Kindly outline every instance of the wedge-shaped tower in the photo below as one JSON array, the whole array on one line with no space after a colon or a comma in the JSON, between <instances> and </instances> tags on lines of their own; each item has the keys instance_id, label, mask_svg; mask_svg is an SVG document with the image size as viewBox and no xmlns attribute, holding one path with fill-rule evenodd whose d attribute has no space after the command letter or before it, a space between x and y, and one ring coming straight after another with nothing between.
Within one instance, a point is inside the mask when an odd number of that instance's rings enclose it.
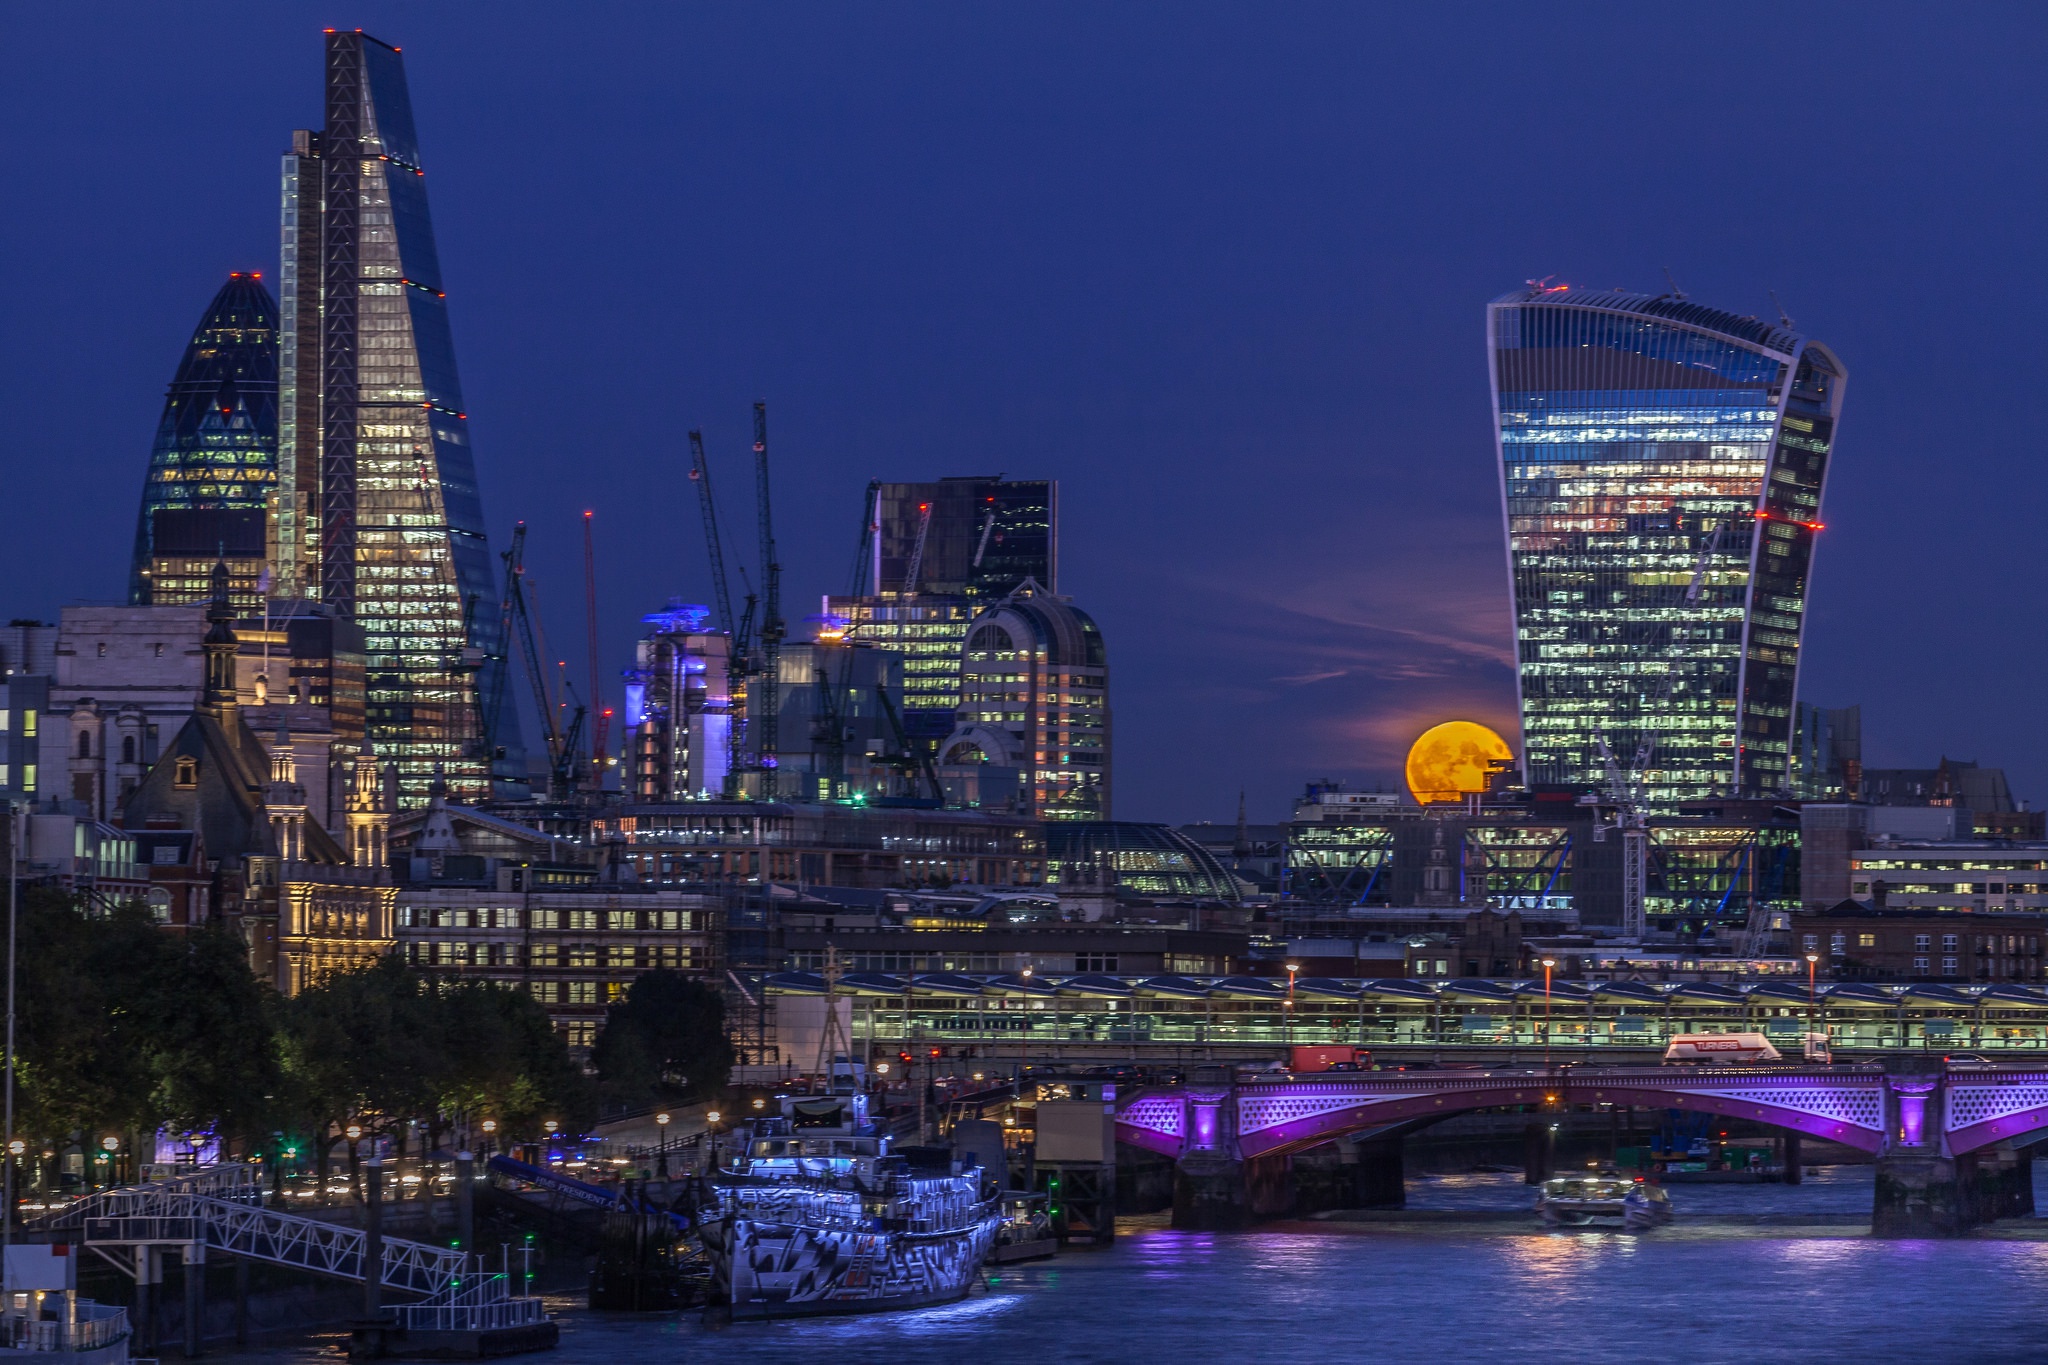
<instances>
[{"instance_id":1,"label":"wedge-shaped tower","mask_svg":"<svg viewBox=\"0 0 2048 1365\"><path fill-rule=\"evenodd\" d=\"M497 733L485 734L480 696L491 695L505 662L496 592L405 73L399 50L356 30L327 32L325 129L296 132L284 165L279 489L272 548L281 592L320 600L363 628L368 653L366 731L376 754L397 767L402 804L422 805L438 768L459 800L488 793L494 761L507 773L523 763L514 708L501 707Z\"/></svg>"}]
</instances>

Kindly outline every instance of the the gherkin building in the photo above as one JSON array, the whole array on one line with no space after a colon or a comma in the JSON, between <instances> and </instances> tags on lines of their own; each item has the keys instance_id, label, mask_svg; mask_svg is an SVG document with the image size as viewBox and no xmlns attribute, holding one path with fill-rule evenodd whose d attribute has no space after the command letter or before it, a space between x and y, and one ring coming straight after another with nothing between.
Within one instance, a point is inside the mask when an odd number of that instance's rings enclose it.
<instances>
[{"instance_id":1,"label":"the gherkin building","mask_svg":"<svg viewBox=\"0 0 2048 1365\"><path fill-rule=\"evenodd\" d=\"M180 604L210 600L212 567L223 558L228 563L231 600L244 614L260 614L266 567L265 509L278 480L278 320L276 303L257 274L232 273L204 312L171 382L152 451L142 499L131 570L130 601L137 604Z\"/></svg>"}]
</instances>

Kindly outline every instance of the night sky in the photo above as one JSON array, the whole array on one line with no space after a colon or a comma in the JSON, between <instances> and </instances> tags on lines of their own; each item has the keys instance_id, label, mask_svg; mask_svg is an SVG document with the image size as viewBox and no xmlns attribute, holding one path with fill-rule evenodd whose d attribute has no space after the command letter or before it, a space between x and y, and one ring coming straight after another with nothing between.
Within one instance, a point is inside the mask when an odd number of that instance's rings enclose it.
<instances>
[{"instance_id":1,"label":"night sky","mask_svg":"<svg viewBox=\"0 0 2048 1365\"><path fill-rule=\"evenodd\" d=\"M1462 715L1514 730L1507 584L1483 345L1485 302L1533 277L1659 293L1666 267L1697 302L1768 316L1768 290L1851 370L1806 634L1805 699L1863 706L1868 765L1931 765L1944 754L2007 767L2019 796L2048 799L2042 622L2045 8L2035 5L959 5L539 5L15 5L0 86L11 141L1 378L9 494L0 510L5 616L121 596L143 472L164 388L202 308L230 269L277 269L278 161L293 128L320 125L322 26L360 27L404 48L494 550L524 517L548 634L583 675L580 511L596 509L607 669L623 667L641 612L710 595L683 435L704 428L735 529L751 524L745 465L751 401L768 399L790 617L846 584L867 480L995 473L1062 481L1062 589L1100 621L1111 651L1118 817L1183 820L1281 817L1306 779L1397 782L1401 751L1426 724Z\"/></svg>"}]
</instances>

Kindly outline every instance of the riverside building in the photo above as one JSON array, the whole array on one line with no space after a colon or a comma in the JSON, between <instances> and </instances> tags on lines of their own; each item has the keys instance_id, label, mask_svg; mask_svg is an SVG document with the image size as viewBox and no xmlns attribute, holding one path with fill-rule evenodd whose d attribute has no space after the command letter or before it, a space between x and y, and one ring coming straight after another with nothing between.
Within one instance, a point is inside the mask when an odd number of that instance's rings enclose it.
<instances>
[{"instance_id":1,"label":"riverside building","mask_svg":"<svg viewBox=\"0 0 2048 1365\"><path fill-rule=\"evenodd\" d=\"M1495 420L1515 620L1526 783L1584 788L1606 785L1611 766L1629 775L1655 810L1711 796L1776 797L1788 792L1800 640L1825 482L1844 390L1845 368L1828 348L1792 330L1688 302L1682 298L1533 285L1494 300L1487 317Z\"/></svg>"}]
</instances>

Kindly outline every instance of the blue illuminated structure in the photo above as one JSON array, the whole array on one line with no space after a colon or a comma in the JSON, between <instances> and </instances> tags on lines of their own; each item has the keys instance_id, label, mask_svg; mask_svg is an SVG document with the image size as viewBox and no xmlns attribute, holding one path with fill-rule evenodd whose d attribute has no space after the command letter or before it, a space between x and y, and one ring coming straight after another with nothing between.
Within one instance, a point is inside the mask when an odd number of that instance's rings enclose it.
<instances>
[{"instance_id":1,"label":"blue illuminated structure","mask_svg":"<svg viewBox=\"0 0 2048 1365\"><path fill-rule=\"evenodd\" d=\"M366 731L379 759L396 765L403 803L419 805L439 772L459 800L489 796L493 778L524 778L516 710L504 708L493 735L483 735L478 695L496 695L505 655L489 550L404 68L398 49L358 31L327 32L325 129L297 132L284 163L280 457L274 556L281 594L316 598L362 626L368 653Z\"/></svg>"},{"instance_id":2,"label":"blue illuminated structure","mask_svg":"<svg viewBox=\"0 0 2048 1365\"><path fill-rule=\"evenodd\" d=\"M131 566L129 601L137 605L209 602L212 570L218 559L228 563L230 601L246 614L260 614L266 558L265 508L276 486L278 457L278 307L257 274L232 273L208 306L183 355L168 390L147 473Z\"/></svg>"},{"instance_id":3,"label":"blue illuminated structure","mask_svg":"<svg viewBox=\"0 0 2048 1365\"><path fill-rule=\"evenodd\" d=\"M1488 332L1516 633L1525 779L1532 783L1601 787L1611 764L1653 810L1708 796L1773 797L1786 794L1800 645L1822 495L1847 372L1829 349L1791 330L1694 304L1684 299L1533 285L1492 302Z\"/></svg>"}]
</instances>

